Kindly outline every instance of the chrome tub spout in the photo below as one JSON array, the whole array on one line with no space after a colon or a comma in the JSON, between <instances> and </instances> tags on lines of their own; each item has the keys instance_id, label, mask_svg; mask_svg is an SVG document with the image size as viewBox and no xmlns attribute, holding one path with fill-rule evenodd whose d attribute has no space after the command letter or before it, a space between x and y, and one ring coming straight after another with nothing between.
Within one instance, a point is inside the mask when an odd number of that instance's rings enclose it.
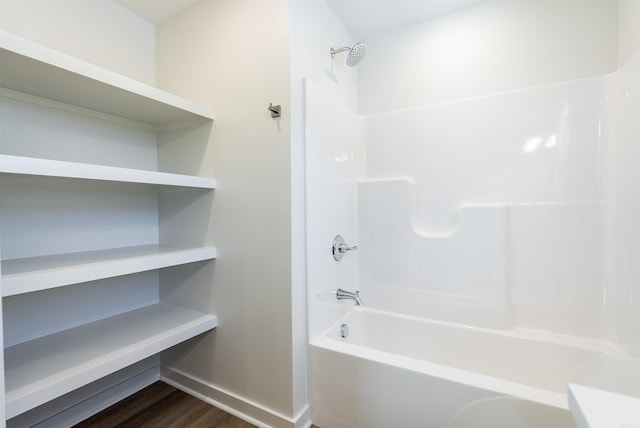
<instances>
[{"instance_id":1,"label":"chrome tub spout","mask_svg":"<svg viewBox=\"0 0 640 428\"><path fill-rule=\"evenodd\" d=\"M363 304L363 302L359 295L359 291L353 292L339 288L336 292L336 298L339 300L352 300L354 301L356 306L359 306Z\"/></svg>"}]
</instances>

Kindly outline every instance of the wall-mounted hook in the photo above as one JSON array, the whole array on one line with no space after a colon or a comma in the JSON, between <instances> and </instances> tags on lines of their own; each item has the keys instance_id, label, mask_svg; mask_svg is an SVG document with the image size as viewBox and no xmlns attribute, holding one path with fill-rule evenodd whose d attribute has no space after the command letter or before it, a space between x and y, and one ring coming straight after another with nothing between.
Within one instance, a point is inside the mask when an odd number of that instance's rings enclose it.
<instances>
[{"instance_id":1,"label":"wall-mounted hook","mask_svg":"<svg viewBox=\"0 0 640 428\"><path fill-rule=\"evenodd\" d=\"M274 118L282 117L281 116L281 105L279 105L273 106L271 102L268 107L268 109L271 113L271 117Z\"/></svg>"}]
</instances>

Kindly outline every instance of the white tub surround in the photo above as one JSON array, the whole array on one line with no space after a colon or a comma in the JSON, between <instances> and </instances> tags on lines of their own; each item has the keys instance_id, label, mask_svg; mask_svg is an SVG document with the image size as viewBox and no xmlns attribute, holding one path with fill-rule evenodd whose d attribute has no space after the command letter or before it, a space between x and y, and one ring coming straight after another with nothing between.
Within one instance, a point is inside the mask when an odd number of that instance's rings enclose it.
<instances>
[{"instance_id":1,"label":"white tub surround","mask_svg":"<svg viewBox=\"0 0 640 428\"><path fill-rule=\"evenodd\" d=\"M319 205L308 205L310 226L315 232L308 254L323 251L323 273L309 279L312 347L314 421L339 426L382 426L393 423L382 414L366 415L360 410L382 406L389 415L412 414L405 426L418 426L426 419L434 426L448 426L493 414L527 414L520 422L485 419L486 426L571 426L567 406L567 384L572 382L639 398L637 309L635 302L637 270L634 263L636 204L637 171L632 160L637 158L637 88L640 81L636 59L614 74L366 116L351 113L333 118L326 105L339 115L342 109L308 84L307 139L309 153L327 153L311 161L309 183L337 183L354 197L334 197L329 186L309 188L308 200L332 201L343 216L341 224L354 224L357 236L347 240L360 249L339 262L333 261L328 250L334 235L342 231L315 228ZM350 342L322 336L323 328L337 329L340 314L352 310L351 302L336 302L330 293L320 293L338 283L345 289L360 290L366 309L394 314L379 321L353 321L354 328L375 331L376 340ZM363 164L341 162L340 149L362 145ZM397 324L395 317L438 326L439 333ZM324 126L331 123L344 123L330 135ZM364 136L348 131L363 126ZM384 392L410 390L408 396ZM457 398L447 402L438 391ZM328 141L350 144L333 147ZM348 396L343 403L334 397ZM415 399L421 394L430 400Z\"/></svg>"},{"instance_id":2,"label":"white tub surround","mask_svg":"<svg viewBox=\"0 0 640 428\"><path fill-rule=\"evenodd\" d=\"M433 319L494 328L525 327L595 338L601 335L604 264L604 223L601 164L604 160L604 139L609 128L607 86L616 75L563 83L367 116L357 116L312 83L307 84L307 144L308 222L315 225L309 241L310 269L312 335L323 329L315 327L314 302L330 302L329 296L318 291L332 288L361 289L368 307ZM338 232L361 249L339 263L326 256L326 248Z\"/></svg>"}]
</instances>

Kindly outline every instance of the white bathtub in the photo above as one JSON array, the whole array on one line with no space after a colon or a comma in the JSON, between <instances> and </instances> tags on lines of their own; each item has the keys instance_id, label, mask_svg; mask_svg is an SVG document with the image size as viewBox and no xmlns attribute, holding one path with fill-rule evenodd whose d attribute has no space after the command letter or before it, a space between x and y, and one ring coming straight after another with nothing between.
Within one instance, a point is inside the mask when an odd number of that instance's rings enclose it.
<instances>
[{"instance_id":1,"label":"white bathtub","mask_svg":"<svg viewBox=\"0 0 640 428\"><path fill-rule=\"evenodd\" d=\"M521 330L497 331L474 328L395 315L368 309L356 308L347 317L311 343L311 381L312 417L315 424L323 428L361 427L366 428L461 428L484 427L501 428L574 427L567 406L567 384L593 377L594 371L611 359L625 357L618 349L597 342ZM339 325L348 324L349 334L347 338L340 337Z\"/></svg>"}]
</instances>

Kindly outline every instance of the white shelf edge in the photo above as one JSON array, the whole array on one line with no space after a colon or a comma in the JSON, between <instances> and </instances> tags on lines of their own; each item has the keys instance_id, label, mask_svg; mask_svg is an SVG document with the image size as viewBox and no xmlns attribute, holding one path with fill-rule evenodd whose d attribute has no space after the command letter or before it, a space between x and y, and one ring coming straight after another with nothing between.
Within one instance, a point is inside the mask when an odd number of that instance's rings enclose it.
<instances>
[{"instance_id":1,"label":"white shelf edge","mask_svg":"<svg viewBox=\"0 0 640 428\"><path fill-rule=\"evenodd\" d=\"M151 132L155 132L163 128L169 128L168 126L162 125L155 125L125 118L111 114L99 112L85 108L21 92L5 88L0 86L0 98L15 101L32 104L69 113L78 116L83 116L109 122L120 125L145 130Z\"/></svg>"},{"instance_id":2,"label":"white shelf edge","mask_svg":"<svg viewBox=\"0 0 640 428\"><path fill-rule=\"evenodd\" d=\"M1 295L5 297L103 279L196 262L215 259L217 254L215 247L199 247L191 248L151 245L143 246L49 256L20 259L2 261Z\"/></svg>"},{"instance_id":3,"label":"white shelf edge","mask_svg":"<svg viewBox=\"0 0 640 428\"><path fill-rule=\"evenodd\" d=\"M0 86L65 103L77 105L94 110L121 116L140 121L158 125L187 118L214 119L214 114L212 109L128 77L119 74L4 31L0 31L0 63L5 70L11 67L16 69L12 76L5 71L5 77L0 80ZM62 89L74 83L83 90L82 96L86 101L78 103L73 95ZM134 110L128 108L132 100L138 104L137 110L142 106L147 106L146 113L134 114L125 114ZM52 90L41 91L40 81L45 81ZM30 73L19 73L26 60ZM108 94L109 102L101 99L104 93ZM147 114L151 110L156 110L157 114Z\"/></svg>"},{"instance_id":4,"label":"white shelf edge","mask_svg":"<svg viewBox=\"0 0 640 428\"><path fill-rule=\"evenodd\" d=\"M54 160L8 155L0 155L0 174L4 174L77 179L138 184L142 184L201 189L214 189L216 184L215 179L211 178L143 170L88 164Z\"/></svg>"},{"instance_id":5,"label":"white shelf edge","mask_svg":"<svg viewBox=\"0 0 640 428\"><path fill-rule=\"evenodd\" d=\"M217 318L213 315L205 314L174 306L160 303L48 336L5 349L6 419L14 417L82 386L108 375L217 326Z\"/></svg>"}]
</instances>

